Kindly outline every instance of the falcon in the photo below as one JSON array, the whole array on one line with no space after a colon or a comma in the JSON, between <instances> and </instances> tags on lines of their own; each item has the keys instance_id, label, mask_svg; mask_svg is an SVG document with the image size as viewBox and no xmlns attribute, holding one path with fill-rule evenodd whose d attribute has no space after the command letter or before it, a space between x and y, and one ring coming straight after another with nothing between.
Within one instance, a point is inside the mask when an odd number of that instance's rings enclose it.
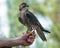
<instances>
[{"instance_id":1,"label":"falcon","mask_svg":"<svg viewBox=\"0 0 60 48\"><path fill-rule=\"evenodd\" d=\"M38 34L43 41L46 41L47 40L43 32L51 33L42 27L42 26L34 14L28 10L29 5L25 4L27 3L23 3L19 5L19 9L20 13L19 11L20 16L18 18L19 22L20 22L27 27L27 31L32 31L34 28Z\"/></svg>"}]
</instances>

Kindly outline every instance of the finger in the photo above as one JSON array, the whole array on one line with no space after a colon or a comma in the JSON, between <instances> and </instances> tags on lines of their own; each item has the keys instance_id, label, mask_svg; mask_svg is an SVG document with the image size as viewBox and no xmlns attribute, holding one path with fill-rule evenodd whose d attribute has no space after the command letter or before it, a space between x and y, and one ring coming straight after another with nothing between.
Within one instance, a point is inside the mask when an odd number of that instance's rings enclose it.
<instances>
[{"instance_id":1,"label":"finger","mask_svg":"<svg viewBox=\"0 0 60 48\"><path fill-rule=\"evenodd\" d=\"M26 39L29 35L30 34L24 33L22 37Z\"/></svg>"},{"instance_id":2,"label":"finger","mask_svg":"<svg viewBox=\"0 0 60 48\"><path fill-rule=\"evenodd\" d=\"M29 36L28 40L29 39L35 39L35 37L33 36Z\"/></svg>"},{"instance_id":3,"label":"finger","mask_svg":"<svg viewBox=\"0 0 60 48\"><path fill-rule=\"evenodd\" d=\"M27 39L31 37L30 36L34 38L35 38L35 34L33 32L30 34L28 34L27 32L23 34L25 35L22 36L23 39Z\"/></svg>"},{"instance_id":4,"label":"finger","mask_svg":"<svg viewBox=\"0 0 60 48\"><path fill-rule=\"evenodd\" d=\"M27 42L30 44L32 44L34 40L33 38L29 38L28 40L27 38Z\"/></svg>"},{"instance_id":5,"label":"finger","mask_svg":"<svg viewBox=\"0 0 60 48\"><path fill-rule=\"evenodd\" d=\"M35 38L36 35L35 34L31 34L29 37Z\"/></svg>"},{"instance_id":6,"label":"finger","mask_svg":"<svg viewBox=\"0 0 60 48\"><path fill-rule=\"evenodd\" d=\"M32 44L35 38L34 36L29 36L29 38L27 40L28 43Z\"/></svg>"}]
</instances>

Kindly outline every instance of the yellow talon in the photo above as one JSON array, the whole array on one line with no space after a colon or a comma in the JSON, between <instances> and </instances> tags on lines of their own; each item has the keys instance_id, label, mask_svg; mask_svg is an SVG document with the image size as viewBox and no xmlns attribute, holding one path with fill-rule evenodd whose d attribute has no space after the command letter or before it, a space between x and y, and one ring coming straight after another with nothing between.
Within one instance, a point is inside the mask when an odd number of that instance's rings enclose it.
<instances>
[{"instance_id":1,"label":"yellow talon","mask_svg":"<svg viewBox=\"0 0 60 48\"><path fill-rule=\"evenodd\" d=\"M30 31L28 31L27 34L32 35L34 35L34 33Z\"/></svg>"}]
</instances>

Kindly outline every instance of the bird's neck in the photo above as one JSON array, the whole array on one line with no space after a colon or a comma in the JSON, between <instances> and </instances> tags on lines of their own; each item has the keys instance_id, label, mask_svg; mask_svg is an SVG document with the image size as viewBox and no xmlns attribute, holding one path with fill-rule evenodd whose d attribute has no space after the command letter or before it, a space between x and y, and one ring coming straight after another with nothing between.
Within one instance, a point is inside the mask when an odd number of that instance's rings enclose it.
<instances>
[{"instance_id":1,"label":"bird's neck","mask_svg":"<svg viewBox=\"0 0 60 48\"><path fill-rule=\"evenodd\" d=\"M26 12L27 10L28 12L28 9L24 9L20 11L21 14L25 14Z\"/></svg>"}]
</instances>

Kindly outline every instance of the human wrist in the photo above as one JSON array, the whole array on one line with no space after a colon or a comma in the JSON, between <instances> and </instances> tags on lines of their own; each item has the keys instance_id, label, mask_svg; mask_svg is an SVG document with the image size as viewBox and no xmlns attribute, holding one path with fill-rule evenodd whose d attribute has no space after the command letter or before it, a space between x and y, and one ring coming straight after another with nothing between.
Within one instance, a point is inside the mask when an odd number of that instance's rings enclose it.
<instances>
[{"instance_id":1,"label":"human wrist","mask_svg":"<svg viewBox=\"0 0 60 48\"><path fill-rule=\"evenodd\" d=\"M17 45L23 45L23 41L24 42L22 38L20 37L15 40L15 41Z\"/></svg>"}]
</instances>

